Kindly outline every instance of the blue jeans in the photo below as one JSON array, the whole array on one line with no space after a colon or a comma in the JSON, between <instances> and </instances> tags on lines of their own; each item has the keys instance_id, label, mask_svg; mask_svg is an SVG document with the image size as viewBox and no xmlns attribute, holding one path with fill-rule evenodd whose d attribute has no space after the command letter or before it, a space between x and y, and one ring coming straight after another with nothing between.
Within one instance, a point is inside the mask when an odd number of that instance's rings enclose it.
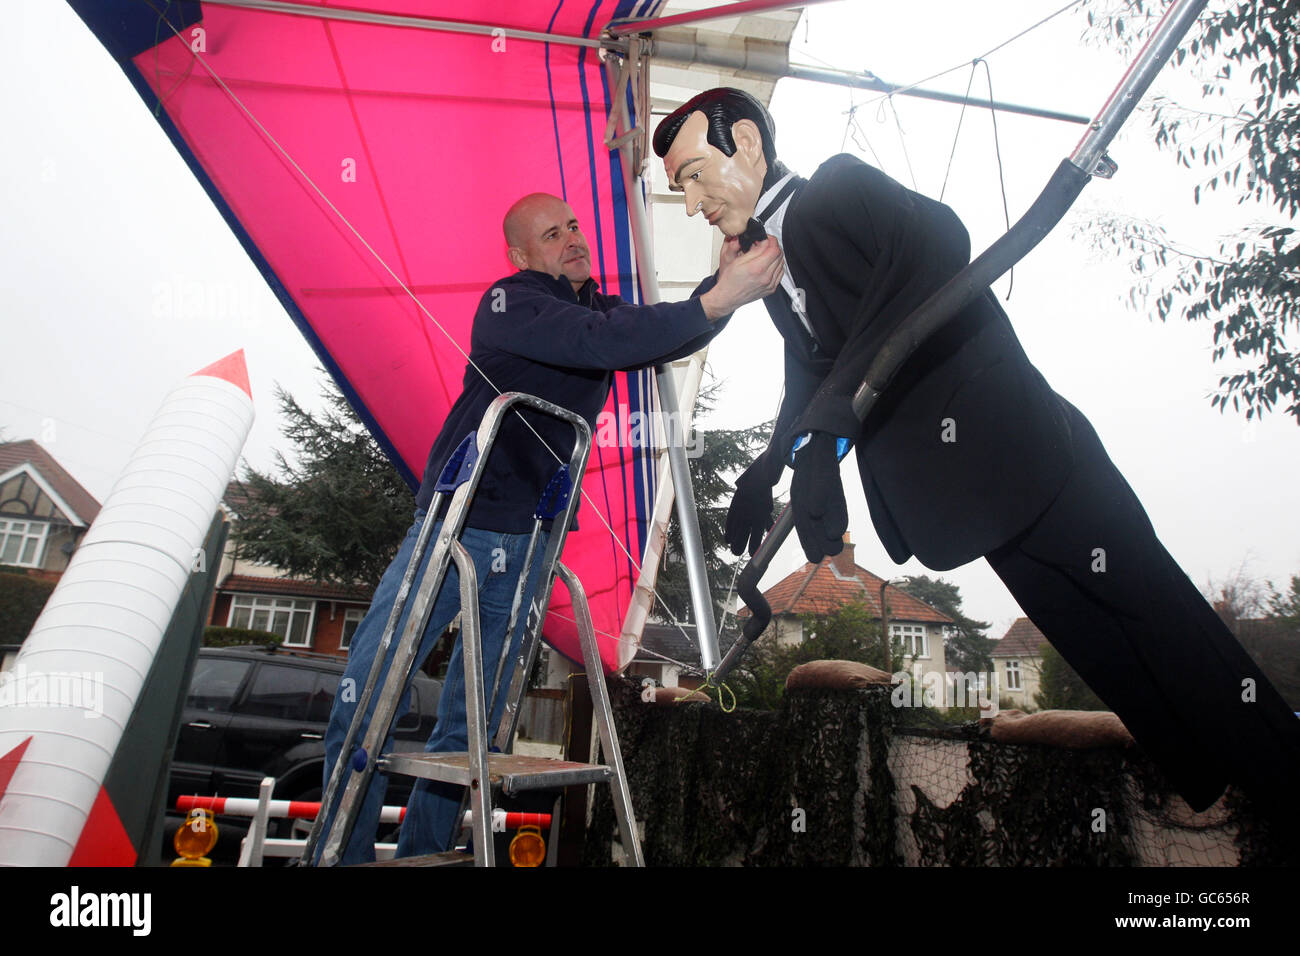
<instances>
[{"instance_id":1,"label":"blue jeans","mask_svg":"<svg viewBox=\"0 0 1300 956\"><path fill-rule=\"evenodd\" d=\"M324 779L327 784L352 720L425 516L417 509L414 522L376 590L371 607L352 638L349 661L333 707L325 737ZM483 667L487 684L493 680L530 535L464 529L460 540L474 564L477 578ZM396 851L400 857L449 850L459 831L462 787L419 779L411 795ZM461 642L458 634L439 702L436 725L425 747L426 752L467 751L465 676ZM374 844L388 776L375 772L340 862L346 864L374 861ZM460 611L459 574L451 562L432 610L417 653L416 668L425 660L440 636ZM504 711L514 657L518 652L538 578L547 535L539 535L502 680L503 686L489 720L489 741ZM417 591L414 583L387 655L390 666ZM409 683L396 711L398 720L410 707ZM432 533L422 574L442 523L438 522ZM367 708L365 725L373 714L379 687ZM364 724L354 744L359 748L366 732ZM383 747L386 753L394 748L391 734Z\"/></svg>"}]
</instances>

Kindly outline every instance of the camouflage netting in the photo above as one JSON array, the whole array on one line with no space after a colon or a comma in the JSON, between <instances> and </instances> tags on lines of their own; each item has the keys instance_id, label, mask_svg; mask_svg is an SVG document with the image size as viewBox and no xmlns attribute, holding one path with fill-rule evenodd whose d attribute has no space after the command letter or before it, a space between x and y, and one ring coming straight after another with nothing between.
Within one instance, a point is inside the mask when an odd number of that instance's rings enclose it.
<instances>
[{"instance_id":1,"label":"camouflage netting","mask_svg":"<svg viewBox=\"0 0 1300 956\"><path fill-rule=\"evenodd\" d=\"M922 708L894 708L888 688L845 690L790 690L779 711L721 710L716 703L646 704L632 681L611 680L615 717L648 866L719 865L1204 866L1275 865L1300 862L1300 841L1283 835L1233 790L1206 812L1193 814L1137 748L1065 749L1046 745L998 743L975 721L946 728L918 726L931 716ZM595 787L584 857L587 865L609 864L618 833L607 786Z\"/></svg>"}]
</instances>

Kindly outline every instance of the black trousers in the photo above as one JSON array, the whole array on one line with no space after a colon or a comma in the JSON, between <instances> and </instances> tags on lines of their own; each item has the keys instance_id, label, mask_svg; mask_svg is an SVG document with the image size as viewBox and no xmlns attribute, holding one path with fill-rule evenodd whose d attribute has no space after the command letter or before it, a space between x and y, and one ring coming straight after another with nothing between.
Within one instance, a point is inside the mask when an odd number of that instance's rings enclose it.
<instances>
[{"instance_id":1,"label":"black trousers","mask_svg":"<svg viewBox=\"0 0 1300 956\"><path fill-rule=\"evenodd\" d=\"M1081 677L1118 716L1177 791L1198 811L1212 805L1228 783L1239 785L1269 814L1294 803L1300 793L1300 721L1158 540L1141 503L1112 462L1087 419L1068 402L1076 466L1060 494L1034 524L1015 539L985 557L1028 616Z\"/></svg>"}]
</instances>

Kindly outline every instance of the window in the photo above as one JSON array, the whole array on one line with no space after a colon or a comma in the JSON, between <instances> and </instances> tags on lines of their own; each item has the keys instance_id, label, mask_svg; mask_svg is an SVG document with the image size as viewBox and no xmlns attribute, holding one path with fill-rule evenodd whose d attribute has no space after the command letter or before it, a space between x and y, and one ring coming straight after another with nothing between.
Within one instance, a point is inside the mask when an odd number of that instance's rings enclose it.
<instances>
[{"instance_id":1,"label":"window","mask_svg":"<svg viewBox=\"0 0 1300 956\"><path fill-rule=\"evenodd\" d=\"M896 647L901 645L901 652L903 656L925 659L929 657L927 635L925 626L921 625L899 624L890 624L890 634Z\"/></svg>"},{"instance_id":2,"label":"window","mask_svg":"<svg viewBox=\"0 0 1300 956\"><path fill-rule=\"evenodd\" d=\"M353 636L366 613L366 609L350 608L345 611L342 633L339 646L340 650L345 650L349 648Z\"/></svg>"},{"instance_id":3,"label":"window","mask_svg":"<svg viewBox=\"0 0 1300 956\"><path fill-rule=\"evenodd\" d=\"M48 522L40 521L17 520L9 518L0 518L0 564L40 568L44 555L44 544L50 527Z\"/></svg>"},{"instance_id":4,"label":"window","mask_svg":"<svg viewBox=\"0 0 1300 956\"><path fill-rule=\"evenodd\" d=\"M1022 690L1021 677L1020 662L1017 660L1006 661L1007 690Z\"/></svg>"},{"instance_id":5,"label":"window","mask_svg":"<svg viewBox=\"0 0 1300 956\"><path fill-rule=\"evenodd\" d=\"M191 708L211 712L228 712L239 688L251 664L247 661L215 659L198 657L186 705Z\"/></svg>"},{"instance_id":6,"label":"window","mask_svg":"<svg viewBox=\"0 0 1300 956\"><path fill-rule=\"evenodd\" d=\"M282 637L284 646L311 647L311 624L314 606L314 601L240 595L236 595L232 602L227 626L274 632Z\"/></svg>"},{"instance_id":7,"label":"window","mask_svg":"<svg viewBox=\"0 0 1300 956\"><path fill-rule=\"evenodd\" d=\"M289 720L305 720L317 681L317 672L309 668L268 664L261 664L246 699L238 709L241 714Z\"/></svg>"}]
</instances>

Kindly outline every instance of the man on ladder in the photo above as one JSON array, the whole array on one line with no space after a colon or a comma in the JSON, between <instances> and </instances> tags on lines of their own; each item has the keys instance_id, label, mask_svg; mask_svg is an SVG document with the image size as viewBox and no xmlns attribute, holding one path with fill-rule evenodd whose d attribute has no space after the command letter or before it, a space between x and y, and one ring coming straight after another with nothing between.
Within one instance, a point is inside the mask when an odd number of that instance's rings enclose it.
<instances>
[{"instance_id":1,"label":"man on ladder","mask_svg":"<svg viewBox=\"0 0 1300 956\"><path fill-rule=\"evenodd\" d=\"M525 392L578 413L592 426L606 400L613 371L656 365L695 352L723 327L734 309L772 293L785 269L776 240L766 241L742 255L734 239L724 245L719 272L705 280L685 302L635 306L599 291L591 276L590 251L572 209L558 197L536 192L521 199L508 210L503 225L510 260L520 271L493 284L483 296L475 317L463 388L432 447L417 500L413 524L375 592L370 609L355 634L326 735L324 779L327 785L356 710L357 691L364 686L440 475L462 438L477 428L490 403L505 391ZM556 468L574 447L570 428L550 418L512 414L504 421L470 507L461 541L476 567L484 665L499 659L520 575L527 576L520 607L527 608L538 585L542 548L529 568L523 568L534 510ZM460 787L421 779L412 792L396 850L399 857L447 851L459 830ZM428 752L466 751L466 696L460 639L453 650ZM374 860L374 840L386 785L384 774L375 774L340 862L347 864ZM458 574L452 566L434 604L417 653L416 668L460 610ZM488 736L494 735L507 695L499 694L489 719ZM523 614L510 637L512 658L527 620ZM408 602L396 630L400 635L412 605ZM409 688L400 705L398 717L409 707Z\"/></svg>"}]
</instances>

